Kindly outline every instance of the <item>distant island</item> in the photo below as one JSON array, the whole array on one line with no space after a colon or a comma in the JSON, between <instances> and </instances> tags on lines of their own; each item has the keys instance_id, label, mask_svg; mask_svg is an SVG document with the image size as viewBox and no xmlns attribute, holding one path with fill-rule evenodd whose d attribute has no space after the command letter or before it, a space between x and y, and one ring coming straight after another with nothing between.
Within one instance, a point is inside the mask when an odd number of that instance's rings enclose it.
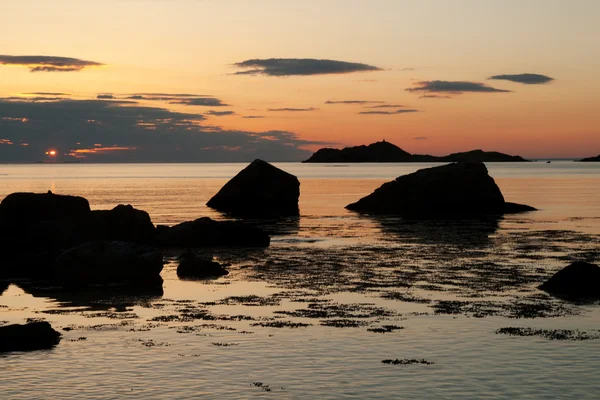
<instances>
[{"instance_id":1,"label":"distant island","mask_svg":"<svg viewBox=\"0 0 600 400\"><path fill-rule=\"evenodd\" d=\"M578 161L585 162L600 162L600 155L593 157L584 158Z\"/></svg>"},{"instance_id":2,"label":"distant island","mask_svg":"<svg viewBox=\"0 0 600 400\"><path fill-rule=\"evenodd\" d=\"M383 140L383 141L361 146L349 147L341 149L323 148L314 153L308 160L302 161L305 163L331 163L346 162L350 163L373 162L457 162L461 161L500 162L525 162L530 161L518 156L513 156L497 152L488 152L481 150L474 150L466 152L456 153L441 157L429 155L410 154L393 144Z\"/></svg>"}]
</instances>

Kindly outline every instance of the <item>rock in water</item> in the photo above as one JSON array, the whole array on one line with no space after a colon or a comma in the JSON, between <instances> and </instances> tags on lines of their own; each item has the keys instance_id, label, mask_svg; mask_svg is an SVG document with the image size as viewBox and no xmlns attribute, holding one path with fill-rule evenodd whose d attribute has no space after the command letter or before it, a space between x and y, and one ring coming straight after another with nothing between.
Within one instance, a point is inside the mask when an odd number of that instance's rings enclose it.
<instances>
[{"instance_id":1,"label":"rock in water","mask_svg":"<svg viewBox=\"0 0 600 400\"><path fill-rule=\"evenodd\" d=\"M199 258L194 252L186 251L180 257L181 261L177 269L177 275L181 278L200 278L198 279L216 277L226 275L230 273L220 264L211 260Z\"/></svg>"},{"instance_id":2,"label":"rock in water","mask_svg":"<svg viewBox=\"0 0 600 400\"><path fill-rule=\"evenodd\" d=\"M255 160L223 186L219 192L207 202L207 206L222 212L243 217L274 217L299 215L298 201L300 193L300 183L295 176L279 169L264 161L258 159Z\"/></svg>"},{"instance_id":3,"label":"rock in water","mask_svg":"<svg viewBox=\"0 0 600 400\"><path fill-rule=\"evenodd\" d=\"M23 227L42 221L70 218L78 218L87 215L90 211L88 200L82 197L63 195L57 195L50 192L42 194L32 193L13 193L4 198L0 204L0 219L4 225L12 226L16 228Z\"/></svg>"},{"instance_id":4,"label":"rock in water","mask_svg":"<svg viewBox=\"0 0 600 400\"><path fill-rule=\"evenodd\" d=\"M55 269L56 277L61 281L74 286L82 286L99 283L110 283L145 284L160 281L160 273L163 267L163 259L162 252L155 248L139 244L116 241L91 241L68 250L57 259Z\"/></svg>"},{"instance_id":5,"label":"rock in water","mask_svg":"<svg viewBox=\"0 0 600 400\"><path fill-rule=\"evenodd\" d=\"M0 326L0 352L17 351L27 351L45 349L51 348L60 342L60 333L53 329L48 322L42 322L34 322L23 325L19 324Z\"/></svg>"},{"instance_id":6,"label":"rock in water","mask_svg":"<svg viewBox=\"0 0 600 400\"><path fill-rule=\"evenodd\" d=\"M543 284L539 288L551 294L568 298L578 299L591 298L600 298L600 268L598 265L585 262L574 262L556 273Z\"/></svg>"},{"instance_id":7,"label":"rock in water","mask_svg":"<svg viewBox=\"0 0 600 400\"><path fill-rule=\"evenodd\" d=\"M158 243L163 246L168 247L188 248L214 246L266 247L270 245L270 237L260 229L237 221L215 221L207 217L203 217L195 220L182 223L171 227L161 226L157 227L158 237Z\"/></svg>"},{"instance_id":8,"label":"rock in water","mask_svg":"<svg viewBox=\"0 0 600 400\"><path fill-rule=\"evenodd\" d=\"M352 204L345 207L350 210L378 214L391 214L416 218L442 218L466 216L498 215L510 212L532 211L536 209L528 206L505 202L502 193L488 172L484 164L480 162L459 162L441 166L419 170L413 173L398 177L394 181L386 183L369 195Z\"/></svg>"},{"instance_id":9,"label":"rock in water","mask_svg":"<svg viewBox=\"0 0 600 400\"><path fill-rule=\"evenodd\" d=\"M142 210L136 209L130 205L119 205L110 210L96 210L91 212L84 225L85 235L89 240L101 240L124 241L138 243L153 243L156 235L156 229L148 213Z\"/></svg>"}]
</instances>

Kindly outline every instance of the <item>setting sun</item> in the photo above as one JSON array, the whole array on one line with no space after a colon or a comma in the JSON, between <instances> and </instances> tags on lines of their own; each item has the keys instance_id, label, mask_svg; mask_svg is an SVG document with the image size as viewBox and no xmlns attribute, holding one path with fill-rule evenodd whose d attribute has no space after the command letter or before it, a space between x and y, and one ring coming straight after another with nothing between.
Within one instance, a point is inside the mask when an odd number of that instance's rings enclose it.
<instances>
[{"instance_id":1,"label":"setting sun","mask_svg":"<svg viewBox=\"0 0 600 400\"><path fill-rule=\"evenodd\" d=\"M56 154L56 150L50 150L48 151L44 154L51 156L55 156Z\"/></svg>"}]
</instances>

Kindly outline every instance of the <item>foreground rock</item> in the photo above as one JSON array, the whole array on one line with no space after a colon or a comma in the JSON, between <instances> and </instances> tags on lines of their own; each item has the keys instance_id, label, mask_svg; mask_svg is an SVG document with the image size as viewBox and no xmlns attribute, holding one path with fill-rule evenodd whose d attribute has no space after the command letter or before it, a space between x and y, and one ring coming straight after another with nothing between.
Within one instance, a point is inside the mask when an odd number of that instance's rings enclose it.
<instances>
[{"instance_id":1,"label":"foreground rock","mask_svg":"<svg viewBox=\"0 0 600 400\"><path fill-rule=\"evenodd\" d=\"M229 273L222 265L216 262L198 257L195 253L186 250L180 257L180 263L177 269L177 275L181 278L188 278L199 279L215 277L226 275Z\"/></svg>"},{"instance_id":2,"label":"foreground rock","mask_svg":"<svg viewBox=\"0 0 600 400\"><path fill-rule=\"evenodd\" d=\"M84 216L90 212L89 202L84 197L61 195L57 195L50 192L42 194L32 193L13 193L4 198L0 204L0 220L4 226L9 226L12 228L22 228L34 223L47 220L64 219L72 219Z\"/></svg>"},{"instance_id":3,"label":"foreground rock","mask_svg":"<svg viewBox=\"0 0 600 400\"><path fill-rule=\"evenodd\" d=\"M158 243L164 247L192 248L197 247L220 246L259 247L268 247L270 243L270 237L260 229L237 221L216 221L207 217L203 217L192 221L182 223L171 227L163 226L158 226Z\"/></svg>"},{"instance_id":4,"label":"foreground rock","mask_svg":"<svg viewBox=\"0 0 600 400\"><path fill-rule=\"evenodd\" d=\"M45 349L51 348L60 342L60 333L53 329L49 323L45 322L34 322L23 325L19 324L0 326L0 352L19 351L27 351Z\"/></svg>"},{"instance_id":5,"label":"foreground rock","mask_svg":"<svg viewBox=\"0 0 600 400\"><path fill-rule=\"evenodd\" d=\"M556 273L538 288L552 294L561 297L576 299L595 298L600 299L600 268L598 265L585 262L574 262Z\"/></svg>"},{"instance_id":6,"label":"foreground rock","mask_svg":"<svg viewBox=\"0 0 600 400\"><path fill-rule=\"evenodd\" d=\"M469 161L473 162L477 161L482 162L524 162L528 161L519 156L513 156L497 152L488 152L481 150L475 150L447 155L440 157L429 155L410 154L394 144L384 141L373 143L367 146L363 145L341 149L326 148L320 149L307 160L302 161L306 163L350 163L373 162L448 162Z\"/></svg>"},{"instance_id":7,"label":"foreground rock","mask_svg":"<svg viewBox=\"0 0 600 400\"><path fill-rule=\"evenodd\" d=\"M584 158L578 161L585 162L600 162L600 155L598 155L598 156L586 158Z\"/></svg>"},{"instance_id":8,"label":"foreground rock","mask_svg":"<svg viewBox=\"0 0 600 400\"><path fill-rule=\"evenodd\" d=\"M536 209L528 206L505 202L504 197L483 163L479 162L463 162L419 170L411 174L401 176L390 182L384 184L369 195L345 207L350 210L376 214L392 214L406 217L423 218L433 218L466 217L531 211Z\"/></svg>"},{"instance_id":9,"label":"foreground rock","mask_svg":"<svg viewBox=\"0 0 600 400\"><path fill-rule=\"evenodd\" d=\"M120 283L143 284L160 280L160 273L163 267L163 259L162 252L155 248L144 245L117 241L93 241L78 246L67 251L56 260L55 275L57 279L69 285L82 286L93 284Z\"/></svg>"},{"instance_id":10,"label":"foreground rock","mask_svg":"<svg viewBox=\"0 0 600 400\"><path fill-rule=\"evenodd\" d=\"M156 234L156 229L148 213L144 211L136 209L130 205L119 205L110 210L96 210L91 212L83 227L84 233L88 240L103 240L124 241L138 243L151 243L155 240Z\"/></svg>"},{"instance_id":11,"label":"foreground rock","mask_svg":"<svg viewBox=\"0 0 600 400\"><path fill-rule=\"evenodd\" d=\"M279 169L264 161L256 159L223 186L219 192L207 202L207 206L219 211L242 217L269 217L290 216L299 215L298 201L300 193L300 183L295 176Z\"/></svg>"}]
</instances>

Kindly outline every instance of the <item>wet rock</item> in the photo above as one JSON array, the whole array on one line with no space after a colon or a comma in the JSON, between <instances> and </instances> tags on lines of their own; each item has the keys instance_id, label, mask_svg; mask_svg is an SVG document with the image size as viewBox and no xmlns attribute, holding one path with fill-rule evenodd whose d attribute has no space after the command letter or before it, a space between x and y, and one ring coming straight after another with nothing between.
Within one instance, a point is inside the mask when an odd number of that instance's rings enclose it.
<instances>
[{"instance_id":1,"label":"wet rock","mask_svg":"<svg viewBox=\"0 0 600 400\"><path fill-rule=\"evenodd\" d=\"M480 162L460 162L437 167L422 169L410 174L398 177L393 181L384 184L369 195L345 207L350 210L376 214L391 214L414 218L440 218L489 215L499 215L509 212L531 211L533 208L506 202L500 190L488 172L484 164Z\"/></svg>"},{"instance_id":2,"label":"wet rock","mask_svg":"<svg viewBox=\"0 0 600 400\"><path fill-rule=\"evenodd\" d=\"M222 212L244 217L268 217L291 216L299 215L298 201L300 192L300 183L295 176L279 169L264 161L257 159L240 172L222 187L220 191L207 202L207 206Z\"/></svg>"},{"instance_id":3,"label":"wet rock","mask_svg":"<svg viewBox=\"0 0 600 400\"><path fill-rule=\"evenodd\" d=\"M600 268L598 265L585 262L574 262L556 273L543 284L539 288L551 294L561 297L573 299L583 299L587 298L600 299Z\"/></svg>"},{"instance_id":4,"label":"wet rock","mask_svg":"<svg viewBox=\"0 0 600 400\"><path fill-rule=\"evenodd\" d=\"M122 241L138 243L152 243L156 237L156 229L148 213L142 210L136 209L130 205L118 205L110 210L96 210L91 212L86 222L85 229L85 233L88 240L105 240Z\"/></svg>"},{"instance_id":5,"label":"wet rock","mask_svg":"<svg viewBox=\"0 0 600 400\"><path fill-rule=\"evenodd\" d=\"M161 251L155 248L144 245L117 241L92 241L73 248L65 252L57 259L55 269L56 276L59 280L75 286L97 283L121 283L125 282L134 283L152 282L160 279L160 273L163 267L163 259Z\"/></svg>"},{"instance_id":6,"label":"wet rock","mask_svg":"<svg viewBox=\"0 0 600 400\"><path fill-rule=\"evenodd\" d=\"M35 322L22 325L18 324L0 326L0 352L19 351L27 351L45 349L49 349L59 343L61 334L52 328L48 322Z\"/></svg>"},{"instance_id":7,"label":"wet rock","mask_svg":"<svg viewBox=\"0 0 600 400\"><path fill-rule=\"evenodd\" d=\"M226 275L229 273L222 265L217 262L199 257L191 251L186 251L180 257L181 261L177 269L177 275L181 278L194 278L199 279L215 277Z\"/></svg>"},{"instance_id":8,"label":"wet rock","mask_svg":"<svg viewBox=\"0 0 600 400\"><path fill-rule=\"evenodd\" d=\"M158 234L158 243L165 247L171 247L188 248L214 246L268 247L270 243L270 237L260 229L237 221L215 221L207 217L203 217L195 220L182 223L171 227L159 226L157 230Z\"/></svg>"}]
</instances>

